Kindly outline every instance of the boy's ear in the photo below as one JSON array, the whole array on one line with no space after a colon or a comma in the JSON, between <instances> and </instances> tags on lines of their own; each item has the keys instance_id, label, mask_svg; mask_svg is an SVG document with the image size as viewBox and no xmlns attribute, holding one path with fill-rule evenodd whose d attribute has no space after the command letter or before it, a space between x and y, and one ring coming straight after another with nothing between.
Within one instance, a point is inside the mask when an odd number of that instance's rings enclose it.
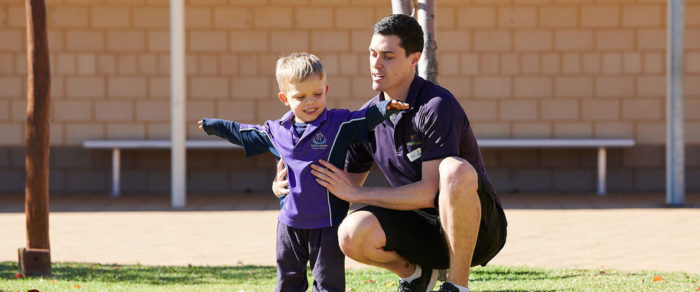
<instances>
[{"instance_id":1,"label":"boy's ear","mask_svg":"<svg viewBox=\"0 0 700 292\"><path fill-rule=\"evenodd\" d=\"M325 90L325 95L327 95L329 88L329 87L327 84Z\"/></svg>"},{"instance_id":2,"label":"boy's ear","mask_svg":"<svg viewBox=\"0 0 700 292\"><path fill-rule=\"evenodd\" d=\"M289 106L289 104L287 98L285 94L281 92L279 92L278 95L278 97L281 103L285 105L285 106Z\"/></svg>"}]
</instances>

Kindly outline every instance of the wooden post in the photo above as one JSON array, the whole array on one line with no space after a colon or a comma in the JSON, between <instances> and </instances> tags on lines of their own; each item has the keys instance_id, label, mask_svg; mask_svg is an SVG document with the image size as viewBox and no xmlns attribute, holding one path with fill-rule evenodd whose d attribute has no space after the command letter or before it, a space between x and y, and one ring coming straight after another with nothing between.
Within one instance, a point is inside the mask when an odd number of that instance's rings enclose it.
<instances>
[{"instance_id":1,"label":"wooden post","mask_svg":"<svg viewBox=\"0 0 700 292\"><path fill-rule=\"evenodd\" d=\"M25 206L27 237L27 248L19 248L19 260L20 272L25 276L47 275L51 274L51 266L49 246L49 144L50 70L46 18L46 6L44 0L26 0L28 77L27 113L26 128L26 154L25 158L26 168Z\"/></svg>"}]
</instances>

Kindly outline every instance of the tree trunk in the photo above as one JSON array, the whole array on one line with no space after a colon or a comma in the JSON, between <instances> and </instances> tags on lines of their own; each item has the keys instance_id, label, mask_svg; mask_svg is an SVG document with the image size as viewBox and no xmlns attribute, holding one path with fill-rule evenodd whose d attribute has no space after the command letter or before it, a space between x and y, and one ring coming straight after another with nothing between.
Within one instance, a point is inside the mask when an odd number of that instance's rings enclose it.
<instances>
[{"instance_id":1,"label":"tree trunk","mask_svg":"<svg viewBox=\"0 0 700 292\"><path fill-rule=\"evenodd\" d=\"M436 0L418 0L416 4L416 13L415 17L421 26L424 34L424 48L420 59L417 68L418 75L437 84L438 80L437 44L435 36L435 20ZM411 0L392 0L392 12L395 14L402 14L411 15Z\"/></svg>"},{"instance_id":2,"label":"tree trunk","mask_svg":"<svg viewBox=\"0 0 700 292\"><path fill-rule=\"evenodd\" d=\"M392 10L393 14L400 14L411 15L410 0L393 0L391 1L392 5Z\"/></svg>"},{"instance_id":3,"label":"tree trunk","mask_svg":"<svg viewBox=\"0 0 700 292\"><path fill-rule=\"evenodd\" d=\"M424 36L424 47L423 52L418 64L418 75L437 84L438 80L437 43L435 37L435 20L436 0L418 0L417 19L423 30Z\"/></svg>"},{"instance_id":4,"label":"tree trunk","mask_svg":"<svg viewBox=\"0 0 700 292\"><path fill-rule=\"evenodd\" d=\"M27 113L26 126L26 154L25 158L26 170L25 206L27 235L27 249L20 249L20 266L22 274L35 275L43 275L50 274L49 235L49 169L49 146L50 70L46 18L46 6L44 0L26 0L28 76Z\"/></svg>"}]
</instances>

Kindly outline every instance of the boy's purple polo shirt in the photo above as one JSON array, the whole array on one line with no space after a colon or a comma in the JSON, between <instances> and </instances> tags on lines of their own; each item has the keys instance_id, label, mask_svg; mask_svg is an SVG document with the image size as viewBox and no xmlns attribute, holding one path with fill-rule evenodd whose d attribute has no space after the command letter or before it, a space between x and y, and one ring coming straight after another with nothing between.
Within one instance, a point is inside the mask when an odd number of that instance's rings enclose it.
<instances>
[{"instance_id":1,"label":"boy's purple polo shirt","mask_svg":"<svg viewBox=\"0 0 700 292\"><path fill-rule=\"evenodd\" d=\"M494 189L486 171L479 147L463 108L449 91L416 75L411 83L406 101L410 106L409 110L399 112L396 116L377 125L368 142L351 146L349 151L347 165L349 171L357 173L368 171L375 160L392 187L397 187L422 180L422 162L453 156L458 156L468 161L483 177L489 188ZM383 91L361 107L366 108L384 100Z\"/></svg>"},{"instance_id":2,"label":"boy's purple polo shirt","mask_svg":"<svg viewBox=\"0 0 700 292\"><path fill-rule=\"evenodd\" d=\"M281 157L286 165L290 192L284 200L278 220L288 226L303 229L323 228L339 224L347 213L349 204L332 195L326 188L317 183L316 177L312 175L310 165L322 159L328 161L339 168L343 167L349 144L367 141L371 129L387 116L387 101L375 106L356 111L341 109L324 110L317 119L309 123L303 135L299 135L295 129L293 112L288 112L280 120L268 121L262 125L240 124L234 122L215 119L203 119L203 128L209 135L217 135L243 147L248 157L272 151L275 156Z\"/></svg>"}]
</instances>

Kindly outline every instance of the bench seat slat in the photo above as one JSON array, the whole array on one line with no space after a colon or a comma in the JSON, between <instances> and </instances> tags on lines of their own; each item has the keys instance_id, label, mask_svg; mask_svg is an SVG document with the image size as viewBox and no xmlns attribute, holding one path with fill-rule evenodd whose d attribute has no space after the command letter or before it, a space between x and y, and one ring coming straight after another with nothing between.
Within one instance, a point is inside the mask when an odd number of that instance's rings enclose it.
<instances>
[{"instance_id":1,"label":"bench seat slat","mask_svg":"<svg viewBox=\"0 0 700 292\"><path fill-rule=\"evenodd\" d=\"M587 148L610 147L631 147L635 145L635 141L632 139L478 139L479 146L483 148Z\"/></svg>"},{"instance_id":2,"label":"bench seat slat","mask_svg":"<svg viewBox=\"0 0 700 292\"><path fill-rule=\"evenodd\" d=\"M528 147L547 148L559 148L566 147L577 148L618 147L631 147L635 145L634 139L478 139L479 147L490 148L524 148ZM143 148L162 149L166 149L171 147L171 140L87 140L83 142L83 147L87 148L108 149L118 148L123 149L139 149ZM229 149L227 148L241 149L241 147L222 140L186 140L186 148L216 148Z\"/></svg>"},{"instance_id":3,"label":"bench seat slat","mask_svg":"<svg viewBox=\"0 0 700 292\"><path fill-rule=\"evenodd\" d=\"M606 193L605 188L606 184L605 180L606 174L605 175L606 161L605 148L616 147L631 147L635 145L634 139L515 139L506 139L478 139L479 147L486 148L598 148L598 194L602 195ZM94 149L113 149L113 163L112 196L120 196L119 184L120 180L120 153L121 149L171 149L171 140L87 140L82 142L83 148ZM241 146L235 145L223 140L187 140L185 144L186 148L211 149L242 149Z\"/></svg>"},{"instance_id":4,"label":"bench seat slat","mask_svg":"<svg viewBox=\"0 0 700 292\"><path fill-rule=\"evenodd\" d=\"M87 140L83 142L83 148L104 149L112 149L116 148L123 149L171 149L171 140ZM186 148L215 149L242 149L242 147L223 140L186 140Z\"/></svg>"}]
</instances>

